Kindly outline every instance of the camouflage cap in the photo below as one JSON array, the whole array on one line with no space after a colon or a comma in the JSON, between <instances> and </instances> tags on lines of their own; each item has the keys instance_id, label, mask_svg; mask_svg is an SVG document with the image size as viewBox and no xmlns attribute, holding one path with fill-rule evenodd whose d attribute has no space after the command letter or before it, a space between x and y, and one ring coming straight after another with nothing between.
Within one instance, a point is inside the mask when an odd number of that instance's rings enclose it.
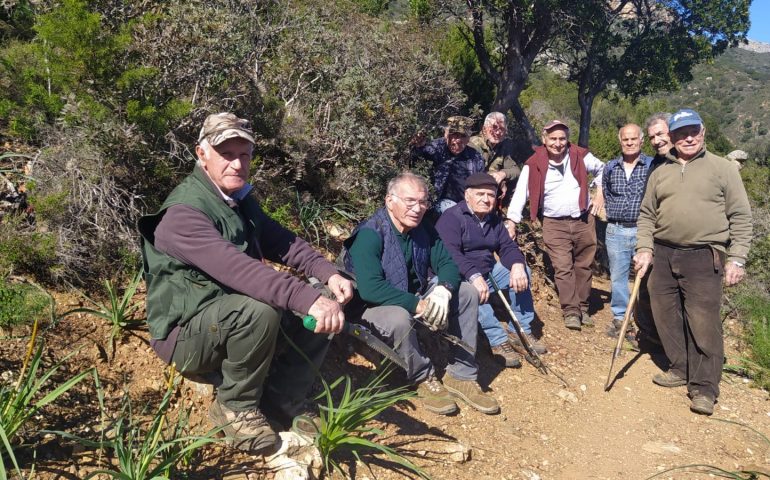
<instances>
[{"instance_id":1,"label":"camouflage cap","mask_svg":"<svg viewBox=\"0 0 770 480\"><path fill-rule=\"evenodd\" d=\"M199 134L198 143L202 142L204 139L208 141L210 145L215 146L220 144L229 139L238 137L246 140L254 144L255 142L250 122L245 119L239 118L232 113L222 112L223 113L212 114L207 117Z\"/></svg>"},{"instance_id":2,"label":"camouflage cap","mask_svg":"<svg viewBox=\"0 0 770 480\"><path fill-rule=\"evenodd\" d=\"M462 116L452 116L447 119L447 132L450 134L455 133L459 133L466 136L470 136L472 132L472 128L475 122L471 118Z\"/></svg>"}]
</instances>

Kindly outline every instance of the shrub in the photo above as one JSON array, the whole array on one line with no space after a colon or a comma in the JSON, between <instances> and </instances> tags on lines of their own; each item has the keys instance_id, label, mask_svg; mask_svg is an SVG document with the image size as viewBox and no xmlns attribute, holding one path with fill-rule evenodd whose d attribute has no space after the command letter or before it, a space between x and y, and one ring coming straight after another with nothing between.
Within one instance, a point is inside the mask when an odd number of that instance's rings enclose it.
<instances>
[{"instance_id":1,"label":"shrub","mask_svg":"<svg viewBox=\"0 0 770 480\"><path fill-rule=\"evenodd\" d=\"M0 327L5 328L23 324L31 324L36 321L42 321L49 314L52 304L51 298L46 294L33 286L21 283L10 282L6 277L5 279L0 279Z\"/></svg>"}]
</instances>

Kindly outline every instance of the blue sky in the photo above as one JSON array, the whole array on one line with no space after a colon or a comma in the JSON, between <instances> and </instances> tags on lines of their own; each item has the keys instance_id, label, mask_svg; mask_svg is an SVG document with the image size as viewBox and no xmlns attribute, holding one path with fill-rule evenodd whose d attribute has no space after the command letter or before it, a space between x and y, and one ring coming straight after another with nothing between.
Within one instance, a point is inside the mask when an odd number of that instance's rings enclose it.
<instances>
[{"instance_id":1,"label":"blue sky","mask_svg":"<svg viewBox=\"0 0 770 480\"><path fill-rule=\"evenodd\" d=\"M753 0L750 10L750 15L751 27L748 33L748 38L754 40L770 43L770 0Z\"/></svg>"}]
</instances>

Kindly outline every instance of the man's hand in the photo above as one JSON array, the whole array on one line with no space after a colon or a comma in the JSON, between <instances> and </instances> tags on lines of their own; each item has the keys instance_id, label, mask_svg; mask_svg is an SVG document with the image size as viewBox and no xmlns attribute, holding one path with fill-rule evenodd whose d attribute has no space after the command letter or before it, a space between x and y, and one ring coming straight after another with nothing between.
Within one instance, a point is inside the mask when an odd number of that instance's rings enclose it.
<instances>
[{"instance_id":1,"label":"man's hand","mask_svg":"<svg viewBox=\"0 0 770 480\"><path fill-rule=\"evenodd\" d=\"M345 304L353 297L353 283L339 274L335 274L328 278L327 284L328 288L335 297L338 303Z\"/></svg>"},{"instance_id":2,"label":"man's hand","mask_svg":"<svg viewBox=\"0 0 770 480\"><path fill-rule=\"evenodd\" d=\"M728 261L724 267L724 281L726 286L731 286L736 284L740 282L745 275L745 271L744 267L738 265L732 261Z\"/></svg>"},{"instance_id":3,"label":"man's hand","mask_svg":"<svg viewBox=\"0 0 770 480\"><path fill-rule=\"evenodd\" d=\"M528 285L528 279L525 268L523 263L514 263L511 269L509 286L517 293L521 292L527 289Z\"/></svg>"},{"instance_id":4,"label":"man's hand","mask_svg":"<svg viewBox=\"0 0 770 480\"><path fill-rule=\"evenodd\" d=\"M504 225L509 235L514 242L516 239L516 224L513 220L507 219L505 220L504 221Z\"/></svg>"},{"instance_id":5,"label":"man's hand","mask_svg":"<svg viewBox=\"0 0 770 480\"><path fill-rule=\"evenodd\" d=\"M449 301L452 295L450 291L444 286L439 285L434 287L430 294L424 298L418 303L416 316L424 319L431 330L435 331L447 329L448 321Z\"/></svg>"},{"instance_id":6,"label":"man's hand","mask_svg":"<svg viewBox=\"0 0 770 480\"><path fill-rule=\"evenodd\" d=\"M498 171L493 172L489 172L489 173L496 181L499 184L504 181L506 177L506 173L503 171L498 170Z\"/></svg>"},{"instance_id":7,"label":"man's hand","mask_svg":"<svg viewBox=\"0 0 770 480\"><path fill-rule=\"evenodd\" d=\"M472 285L475 287L479 294L479 304L485 304L489 299L489 288L483 276L478 276L473 280Z\"/></svg>"},{"instance_id":8,"label":"man's hand","mask_svg":"<svg viewBox=\"0 0 770 480\"><path fill-rule=\"evenodd\" d=\"M597 216L603 208L605 202L603 192L601 188L597 188L596 192L591 200L590 209L590 214Z\"/></svg>"},{"instance_id":9,"label":"man's hand","mask_svg":"<svg viewBox=\"0 0 770 480\"><path fill-rule=\"evenodd\" d=\"M653 257L652 253L648 251L643 251L635 254L633 259L635 266L635 270L639 276L644 276L650 267L652 263Z\"/></svg>"},{"instance_id":10,"label":"man's hand","mask_svg":"<svg viewBox=\"0 0 770 480\"><path fill-rule=\"evenodd\" d=\"M412 137L408 143L410 147L411 146L419 148L423 147L427 142L427 137L424 131L421 130Z\"/></svg>"},{"instance_id":11,"label":"man's hand","mask_svg":"<svg viewBox=\"0 0 770 480\"><path fill-rule=\"evenodd\" d=\"M316 321L315 333L339 333L343 327L345 319L344 314L339 303L320 295L317 300L310 307L308 314L314 317Z\"/></svg>"}]
</instances>

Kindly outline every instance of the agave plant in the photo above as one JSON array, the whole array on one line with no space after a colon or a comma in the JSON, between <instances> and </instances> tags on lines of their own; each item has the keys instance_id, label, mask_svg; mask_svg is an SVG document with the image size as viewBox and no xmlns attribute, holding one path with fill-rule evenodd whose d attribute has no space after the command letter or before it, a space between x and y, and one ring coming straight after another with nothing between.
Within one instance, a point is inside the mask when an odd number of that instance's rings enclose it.
<instances>
[{"instance_id":1,"label":"agave plant","mask_svg":"<svg viewBox=\"0 0 770 480\"><path fill-rule=\"evenodd\" d=\"M189 410L180 412L173 423L169 421L169 410L180 379L172 366L165 392L152 418L147 423L141 420L142 415L135 415L132 409L130 400L127 396L119 415L103 432L99 440L93 440L58 431L52 432L65 438L73 440L87 447L103 450L116 460L117 467L113 469L107 468L94 471L85 476L85 480L102 475L117 480L168 480L174 477L180 464L188 463L197 450L206 445L226 440L217 436L222 427L212 429L202 435L189 435ZM109 439L104 435L105 431L110 431ZM100 397L100 404L104 411L104 406Z\"/></svg>"},{"instance_id":2,"label":"agave plant","mask_svg":"<svg viewBox=\"0 0 770 480\"><path fill-rule=\"evenodd\" d=\"M51 378L71 354L52 367L41 373L41 361L43 350L43 343L37 343L38 322L34 321L32 333L22 367L15 385L0 384L0 480L6 480L9 460L18 477L23 478L14 451L18 446L19 434L30 419L37 414L43 408L57 399L72 388L90 374L95 374L95 369L90 369L80 373L45 393Z\"/></svg>"},{"instance_id":3,"label":"agave plant","mask_svg":"<svg viewBox=\"0 0 770 480\"><path fill-rule=\"evenodd\" d=\"M135 318L136 311L141 307L141 303L131 303L142 278L142 271L140 270L135 275L120 297L117 290L110 280L105 280L105 287L108 294L109 304L105 304L98 302L81 292L82 296L96 308L82 307L70 310L62 314L61 318L76 313L86 313L107 320L111 326L110 333L108 337L110 358L114 357L116 338L125 330L142 326L144 318Z\"/></svg>"}]
</instances>

